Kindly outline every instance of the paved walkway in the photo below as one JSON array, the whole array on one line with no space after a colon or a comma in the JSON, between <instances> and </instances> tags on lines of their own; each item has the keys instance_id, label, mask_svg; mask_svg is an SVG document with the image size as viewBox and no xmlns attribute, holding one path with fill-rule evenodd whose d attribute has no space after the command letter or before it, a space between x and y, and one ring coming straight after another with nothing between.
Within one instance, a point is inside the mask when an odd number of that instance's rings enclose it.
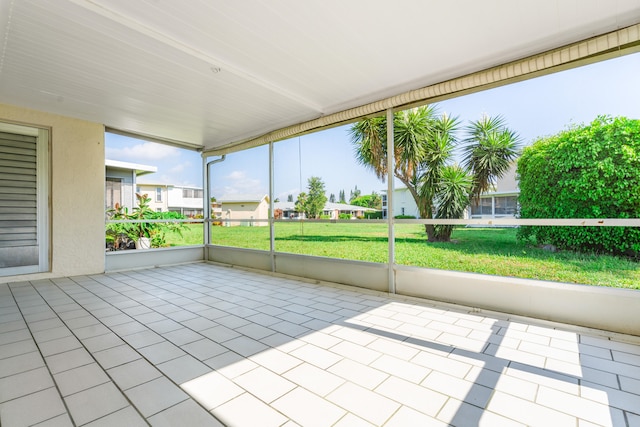
<instances>
[{"instance_id":1,"label":"paved walkway","mask_svg":"<svg viewBox=\"0 0 640 427\"><path fill-rule=\"evenodd\" d=\"M640 426L640 339L621 335L612 339L594 331L492 314L469 312L450 306L340 286L325 286L202 263L86 277L75 277L0 285L0 419L3 427L28 425L123 426L285 426L523 426Z\"/></svg>"}]
</instances>

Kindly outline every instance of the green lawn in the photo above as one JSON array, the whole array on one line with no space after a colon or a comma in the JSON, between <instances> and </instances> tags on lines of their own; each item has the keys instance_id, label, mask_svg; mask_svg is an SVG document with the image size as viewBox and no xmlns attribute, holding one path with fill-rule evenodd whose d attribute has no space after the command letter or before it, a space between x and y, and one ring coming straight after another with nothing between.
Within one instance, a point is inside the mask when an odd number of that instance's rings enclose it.
<instances>
[{"instance_id":1,"label":"green lawn","mask_svg":"<svg viewBox=\"0 0 640 427\"><path fill-rule=\"evenodd\" d=\"M509 228L482 229L478 228L458 228L454 230L451 243L427 243L423 225L400 224L396 226L396 262L400 264L487 274L635 289L640 289L640 264L623 258L580 254L569 252L550 252L518 242L515 237L517 230ZM277 251L385 263L388 256L387 230L385 224L360 223L355 221L348 223L276 223L275 243ZM269 227L212 227L212 243L222 245L269 250ZM202 225L187 225L182 238L167 233L167 240L173 244L198 244L202 242Z\"/></svg>"}]
</instances>

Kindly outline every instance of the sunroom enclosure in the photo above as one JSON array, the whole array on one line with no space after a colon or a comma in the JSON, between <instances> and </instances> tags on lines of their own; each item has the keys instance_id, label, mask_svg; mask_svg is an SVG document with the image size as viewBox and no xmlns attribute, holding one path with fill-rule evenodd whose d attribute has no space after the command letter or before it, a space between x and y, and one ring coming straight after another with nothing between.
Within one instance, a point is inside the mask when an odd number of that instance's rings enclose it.
<instances>
[{"instance_id":1,"label":"sunroom enclosure","mask_svg":"<svg viewBox=\"0 0 640 427\"><path fill-rule=\"evenodd\" d=\"M385 220L358 220L357 225L376 224L386 225L388 246L384 261L378 263L300 254L279 250L276 241L279 225L292 223L289 219L275 219L273 215L247 220L230 218L225 220L226 225L263 225L261 232L269 237L269 248L231 247L215 238L216 230L212 225L211 206L205 206L204 234L205 240L203 247L191 247L107 254L107 271L202 260L321 281L341 283L375 290L460 304L482 310L492 310L636 335L640 329L637 313L640 296L638 291L507 277L407 266L396 262L395 226L406 224L435 224L501 226L535 225L581 227L587 226L606 227L637 227L640 223L639 219L555 219L539 220L521 219L417 220L395 219L391 216ZM241 145L240 150L267 144L269 171L269 211L274 212L275 189L274 172L277 167L274 147L291 132L310 132L322 128L319 122L305 125ZM237 153L233 148L217 151L218 156L203 155L204 187L211 185L211 175L225 159L225 155ZM393 178L389 175L386 180L389 212L393 212ZM312 220L313 224L354 223L348 220ZM389 144L388 161L393 165L393 147ZM390 107L385 110L388 118L393 116L396 108ZM440 100L442 96L434 96L429 100ZM599 59L607 59L611 54L604 54ZM628 53L636 52L634 48L624 51ZM393 136L393 129L389 127L388 132ZM300 220L301 225L308 221Z\"/></svg>"}]
</instances>

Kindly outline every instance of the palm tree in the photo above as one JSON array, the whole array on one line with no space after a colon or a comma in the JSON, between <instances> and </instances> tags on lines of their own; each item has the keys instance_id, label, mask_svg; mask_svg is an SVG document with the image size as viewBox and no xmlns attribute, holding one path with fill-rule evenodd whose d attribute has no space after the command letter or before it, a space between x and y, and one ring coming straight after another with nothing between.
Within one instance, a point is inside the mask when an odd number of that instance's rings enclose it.
<instances>
[{"instance_id":1,"label":"palm tree","mask_svg":"<svg viewBox=\"0 0 640 427\"><path fill-rule=\"evenodd\" d=\"M432 218L440 190L438 186L444 168L450 163L456 142L455 134L458 124L457 119L443 114L438 116L435 106L425 106L399 112L394 114L394 168L393 173L408 189L415 201L422 218ZM376 175L383 180L387 173L386 119L382 117L365 118L350 127L350 138L355 147L356 158L359 162L373 170ZM424 225L429 241L449 241L450 231L446 228L437 228L432 225Z\"/></svg>"},{"instance_id":2,"label":"palm tree","mask_svg":"<svg viewBox=\"0 0 640 427\"><path fill-rule=\"evenodd\" d=\"M458 142L455 136L460 121L445 114L438 115L435 106L424 106L394 114L394 151L395 161L393 175L403 183L412 195L422 218L461 218L471 199L476 198L508 170L511 163L519 155L519 137L507 128L502 117L485 117L465 127L469 137L463 140L463 167L453 164L454 150ZM382 117L365 118L351 126L350 135L358 161L372 170L383 182L387 172L386 118ZM425 225L428 241L449 241L453 227Z\"/></svg>"},{"instance_id":3,"label":"palm tree","mask_svg":"<svg viewBox=\"0 0 640 427\"><path fill-rule=\"evenodd\" d=\"M462 153L463 157L462 163L471 173L474 177L473 185L470 196L472 200L478 201L480 194L489 190L496 180L504 175L509 169L513 161L521 154L521 141L519 136L513 131L506 127L505 119L501 116L491 117L485 115L480 119L469 124L465 129L468 135L463 141Z\"/></svg>"}]
</instances>

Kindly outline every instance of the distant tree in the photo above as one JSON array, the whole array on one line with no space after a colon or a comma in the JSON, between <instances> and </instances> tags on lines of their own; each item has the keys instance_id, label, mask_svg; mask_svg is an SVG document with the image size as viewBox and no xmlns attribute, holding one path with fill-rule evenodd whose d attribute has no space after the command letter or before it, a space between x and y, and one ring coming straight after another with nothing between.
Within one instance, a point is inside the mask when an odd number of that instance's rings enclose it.
<instances>
[{"instance_id":1,"label":"distant tree","mask_svg":"<svg viewBox=\"0 0 640 427\"><path fill-rule=\"evenodd\" d=\"M374 192L370 195L366 195L357 197L350 201L350 204L364 207L374 209L381 210L382 205L381 196Z\"/></svg>"},{"instance_id":2,"label":"distant tree","mask_svg":"<svg viewBox=\"0 0 640 427\"><path fill-rule=\"evenodd\" d=\"M212 196L210 199L211 203L213 203L217 201L216 198L217 197Z\"/></svg>"},{"instance_id":3,"label":"distant tree","mask_svg":"<svg viewBox=\"0 0 640 427\"><path fill-rule=\"evenodd\" d=\"M370 196L364 195L366 196L361 196L350 200L350 204L356 206L367 207L368 209L369 205L369 200Z\"/></svg>"},{"instance_id":4,"label":"distant tree","mask_svg":"<svg viewBox=\"0 0 640 427\"><path fill-rule=\"evenodd\" d=\"M372 191L369 207L373 209L380 210L382 209L382 200L381 196L377 193Z\"/></svg>"},{"instance_id":5,"label":"distant tree","mask_svg":"<svg viewBox=\"0 0 640 427\"><path fill-rule=\"evenodd\" d=\"M360 197L361 193L356 184L355 189L350 191L350 204L352 200L357 198Z\"/></svg>"},{"instance_id":6,"label":"distant tree","mask_svg":"<svg viewBox=\"0 0 640 427\"><path fill-rule=\"evenodd\" d=\"M298 196L298 200L296 202L296 210L299 212L304 212L307 218L318 218L321 213L322 213L327 200L324 183L319 177L310 177L308 181L308 193L303 192Z\"/></svg>"},{"instance_id":7,"label":"distant tree","mask_svg":"<svg viewBox=\"0 0 640 427\"><path fill-rule=\"evenodd\" d=\"M334 194L332 192L329 197L329 202L334 203L335 203L335 201L336 199Z\"/></svg>"},{"instance_id":8,"label":"distant tree","mask_svg":"<svg viewBox=\"0 0 640 427\"><path fill-rule=\"evenodd\" d=\"M293 199L293 195L291 194L290 193L287 197L287 202L291 202L295 201Z\"/></svg>"},{"instance_id":9,"label":"distant tree","mask_svg":"<svg viewBox=\"0 0 640 427\"><path fill-rule=\"evenodd\" d=\"M279 203L280 201L280 199L279 198L275 198L274 201L274 203Z\"/></svg>"},{"instance_id":10,"label":"distant tree","mask_svg":"<svg viewBox=\"0 0 640 427\"><path fill-rule=\"evenodd\" d=\"M295 203L295 211L299 213L306 213L306 207L308 198L306 192L302 192L298 194L298 197Z\"/></svg>"},{"instance_id":11,"label":"distant tree","mask_svg":"<svg viewBox=\"0 0 640 427\"><path fill-rule=\"evenodd\" d=\"M337 203L346 203L345 193L344 190L340 190L339 195L339 202Z\"/></svg>"}]
</instances>

